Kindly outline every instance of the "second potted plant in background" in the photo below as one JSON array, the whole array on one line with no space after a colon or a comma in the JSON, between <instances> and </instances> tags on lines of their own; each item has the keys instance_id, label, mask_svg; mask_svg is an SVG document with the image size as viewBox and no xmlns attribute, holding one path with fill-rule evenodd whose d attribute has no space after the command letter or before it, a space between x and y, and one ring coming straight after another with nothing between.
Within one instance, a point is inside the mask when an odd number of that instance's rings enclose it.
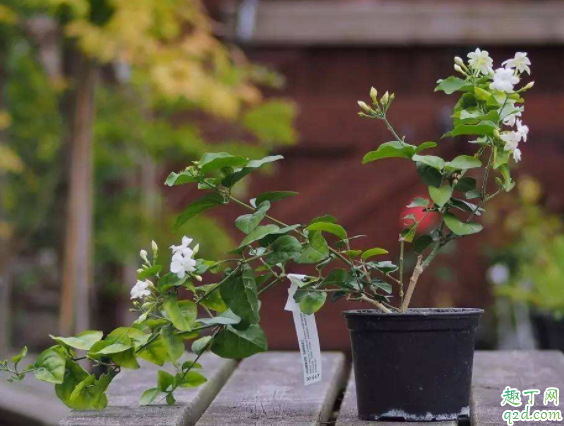
<instances>
[{"instance_id":1,"label":"second potted plant in background","mask_svg":"<svg viewBox=\"0 0 564 426\"><path fill-rule=\"evenodd\" d=\"M198 247L186 236L179 246L173 246L169 272L165 271L156 243L152 247L152 255L141 251L143 262L132 295L138 318L131 327L121 327L105 336L100 331L86 331L74 337L53 337L55 345L43 352L33 365L23 370L17 368L24 353L0 365L16 381L33 372L38 379L56 384L57 395L72 409L103 409L107 404L106 389L122 368L139 368L138 358L161 365L170 361L178 368L175 376L161 370L156 387L147 390L140 399L143 405L164 397L172 405L178 388L196 386L205 381L199 362L201 354L207 349L224 358L243 358L267 350L267 340L260 326L260 296L278 284L287 285L290 277L293 292L287 303L308 316L318 311L329 300L365 301L371 309L344 312L351 335L360 419L449 420L468 414L475 330L482 311L478 309L409 309L410 303L420 277L445 245L456 239L482 231L477 219L490 199L514 187L508 163L521 159L520 141L527 138L528 129L521 122L523 94L532 84L516 89L523 72L529 72L527 55L519 53L494 72L488 52L475 50L467 62L455 57L455 69L461 76L441 80L435 90L461 94L453 113L453 130L445 136L473 138L464 148L472 153L447 160L431 154L435 141L412 145L395 131L386 115L394 100L394 94L379 97L375 89L371 89L372 107L360 101L361 116L382 121L393 138L365 156L364 163L387 158L401 158L409 161L428 188L428 197L414 199L410 206L424 210L422 217L406 216L406 227L399 236L399 257L397 262L387 259L388 251L378 247L358 249L358 236L349 234L332 215L324 215L302 223L287 224L269 214L272 205L296 194L289 191L265 192L248 201L237 198L233 189L242 179L264 165L282 159L281 155L254 160L227 153L208 153L178 173L172 173L165 183L170 186L190 184L205 192L179 215L176 228L208 209L229 204L246 211L234 224L245 235L226 259L215 261L198 258ZM107 369L100 377L90 374L77 363L84 358ZM418 233L419 224L430 214L439 218L438 226L430 232ZM417 262L408 279L405 266L405 252L410 247L417 253ZM193 360L180 364L185 339L192 340ZM307 266L308 275L289 275L289 267Z\"/></svg>"}]
</instances>

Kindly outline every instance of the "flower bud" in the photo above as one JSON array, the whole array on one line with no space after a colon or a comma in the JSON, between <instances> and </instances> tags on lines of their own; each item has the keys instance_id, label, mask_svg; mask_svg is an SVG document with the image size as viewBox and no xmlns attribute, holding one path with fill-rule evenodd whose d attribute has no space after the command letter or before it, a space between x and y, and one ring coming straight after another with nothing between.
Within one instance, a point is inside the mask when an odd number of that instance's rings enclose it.
<instances>
[{"instance_id":1,"label":"flower bud","mask_svg":"<svg viewBox=\"0 0 564 426\"><path fill-rule=\"evenodd\" d=\"M198 243L194 248L193 251L193 256L194 256L198 253L200 246Z\"/></svg>"},{"instance_id":2,"label":"flower bud","mask_svg":"<svg viewBox=\"0 0 564 426\"><path fill-rule=\"evenodd\" d=\"M381 99L381 103L384 107L385 106L388 104L389 100L389 94L387 90L386 92L382 98Z\"/></svg>"},{"instance_id":3,"label":"flower bud","mask_svg":"<svg viewBox=\"0 0 564 426\"><path fill-rule=\"evenodd\" d=\"M358 101L358 106L366 112L371 113L372 111L372 110L366 103L362 101Z\"/></svg>"},{"instance_id":4,"label":"flower bud","mask_svg":"<svg viewBox=\"0 0 564 426\"><path fill-rule=\"evenodd\" d=\"M149 263L149 261L147 257L147 251L143 250L142 251L141 249L140 254L141 259L148 263Z\"/></svg>"},{"instance_id":5,"label":"flower bud","mask_svg":"<svg viewBox=\"0 0 564 426\"><path fill-rule=\"evenodd\" d=\"M195 275L193 276L197 281L201 282L202 281L202 277L199 275Z\"/></svg>"},{"instance_id":6,"label":"flower bud","mask_svg":"<svg viewBox=\"0 0 564 426\"><path fill-rule=\"evenodd\" d=\"M377 102L377 90L373 87L371 87L370 92L370 96L374 103L376 104Z\"/></svg>"},{"instance_id":7,"label":"flower bud","mask_svg":"<svg viewBox=\"0 0 564 426\"><path fill-rule=\"evenodd\" d=\"M153 253L155 256L158 251L158 247L157 244L153 239L151 245Z\"/></svg>"},{"instance_id":8,"label":"flower bud","mask_svg":"<svg viewBox=\"0 0 564 426\"><path fill-rule=\"evenodd\" d=\"M520 91L525 91L530 89L534 86L535 82L533 81L531 82L530 82L521 89Z\"/></svg>"},{"instance_id":9,"label":"flower bud","mask_svg":"<svg viewBox=\"0 0 564 426\"><path fill-rule=\"evenodd\" d=\"M392 93L389 98L389 102L391 103L395 98L395 94L393 93Z\"/></svg>"},{"instance_id":10,"label":"flower bud","mask_svg":"<svg viewBox=\"0 0 564 426\"><path fill-rule=\"evenodd\" d=\"M464 65L464 61L460 57L456 56L454 59L455 63L459 65Z\"/></svg>"},{"instance_id":11,"label":"flower bud","mask_svg":"<svg viewBox=\"0 0 564 426\"><path fill-rule=\"evenodd\" d=\"M145 270L141 268L139 269L137 269L136 272L139 273L143 272Z\"/></svg>"},{"instance_id":12,"label":"flower bud","mask_svg":"<svg viewBox=\"0 0 564 426\"><path fill-rule=\"evenodd\" d=\"M459 65L455 64L454 67L455 71L456 71L462 74L466 74L463 70Z\"/></svg>"}]
</instances>

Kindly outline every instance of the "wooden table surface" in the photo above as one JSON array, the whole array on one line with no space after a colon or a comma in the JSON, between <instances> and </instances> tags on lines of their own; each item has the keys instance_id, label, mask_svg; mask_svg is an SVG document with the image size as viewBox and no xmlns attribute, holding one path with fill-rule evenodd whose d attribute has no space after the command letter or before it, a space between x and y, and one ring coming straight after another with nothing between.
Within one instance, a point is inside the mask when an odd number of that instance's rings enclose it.
<instances>
[{"instance_id":1,"label":"wooden table surface","mask_svg":"<svg viewBox=\"0 0 564 426\"><path fill-rule=\"evenodd\" d=\"M181 390L177 395L177 405L170 407L163 403L146 407L138 406L139 395L147 388L154 387L158 367L147 364L140 370L123 372L109 390L109 407L103 411L71 412L58 423L69 426L98 426L121 425L125 426L186 425L208 426L265 425L407 426L456 426L457 422L419 423L364 422L357 419L355 385L344 353L326 352L322 354L323 380L313 385L304 387L299 352L267 352L238 362L222 359L207 353L200 359L209 380L199 388ZM506 407L501 407L501 393L506 386L523 390L532 388L541 390L540 398L536 398L535 409L562 409L564 402L558 407L543 407L542 392L548 387L564 388L564 355L555 351L508 351L478 352L475 356L470 419L458 425L487 426L507 425L501 416ZM518 422L515 426L535 426L564 424L564 422ZM3 385L0 389L0 410L4 389ZM35 418L39 407L33 408Z\"/></svg>"}]
</instances>

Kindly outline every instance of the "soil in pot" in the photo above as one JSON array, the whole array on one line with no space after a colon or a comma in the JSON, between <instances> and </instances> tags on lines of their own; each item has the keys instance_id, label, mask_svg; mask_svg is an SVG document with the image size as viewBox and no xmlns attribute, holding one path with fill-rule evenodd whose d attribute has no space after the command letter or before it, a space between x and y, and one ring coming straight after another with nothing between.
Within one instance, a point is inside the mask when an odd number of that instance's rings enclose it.
<instances>
[{"instance_id":1,"label":"soil in pot","mask_svg":"<svg viewBox=\"0 0 564 426\"><path fill-rule=\"evenodd\" d=\"M538 343L540 349L552 349L564 352L564 318L557 319L552 313L535 312L533 315L533 322Z\"/></svg>"},{"instance_id":2,"label":"soil in pot","mask_svg":"<svg viewBox=\"0 0 564 426\"><path fill-rule=\"evenodd\" d=\"M405 314L397 313L387 314L374 310L364 310L344 311L344 315L351 337L353 364L355 375L359 418L365 420L440 421L468 417L474 348L475 329L484 310L478 309L409 309Z\"/></svg>"}]
</instances>

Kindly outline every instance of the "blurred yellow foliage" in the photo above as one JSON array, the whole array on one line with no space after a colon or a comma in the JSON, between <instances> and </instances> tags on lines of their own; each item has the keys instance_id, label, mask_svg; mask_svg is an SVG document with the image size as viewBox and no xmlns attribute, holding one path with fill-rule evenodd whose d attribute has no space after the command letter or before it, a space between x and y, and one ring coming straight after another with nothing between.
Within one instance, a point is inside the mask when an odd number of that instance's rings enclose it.
<instances>
[{"instance_id":1,"label":"blurred yellow foliage","mask_svg":"<svg viewBox=\"0 0 564 426\"><path fill-rule=\"evenodd\" d=\"M20 158L15 151L8 147L0 144L0 172L8 172L17 173L22 172L24 167L22 162ZM0 130L3 130L9 127L11 122L11 118L9 114L4 111L0 111Z\"/></svg>"},{"instance_id":2,"label":"blurred yellow foliage","mask_svg":"<svg viewBox=\"0 0 564 426\"><path fill-rule=\"evenodd\" d=\"M0 4L0 23L5 24L15 24L17 21L17 15L13 10L6 6Z\"/></svg>"},{"instance_id":3,"label":"blurred yellow foliage","mask_svg":"<svg viewBox=\"0 0 564 426\"><path fill-rule=\"evenodd\" d=\"M251 81L251 71L247 69L243 58L235 57L213 34L213 25L199 0L111 0L112 12L106 23L99 25L90 19L87 13L78 12L65 28L67 34L77 39L80 46L88 55L104 63L119 61L132 67L133 72L148 80L159 95L168 100L185 99L211 113L227 119L235 119L239 114L243 105L257 103L262 97ZM73 3L75 10L82 11L83 6L77 6L75 2L89 7L87 2L64 0L47 0L56 5Z\"/></svg>"}]
</instances>

